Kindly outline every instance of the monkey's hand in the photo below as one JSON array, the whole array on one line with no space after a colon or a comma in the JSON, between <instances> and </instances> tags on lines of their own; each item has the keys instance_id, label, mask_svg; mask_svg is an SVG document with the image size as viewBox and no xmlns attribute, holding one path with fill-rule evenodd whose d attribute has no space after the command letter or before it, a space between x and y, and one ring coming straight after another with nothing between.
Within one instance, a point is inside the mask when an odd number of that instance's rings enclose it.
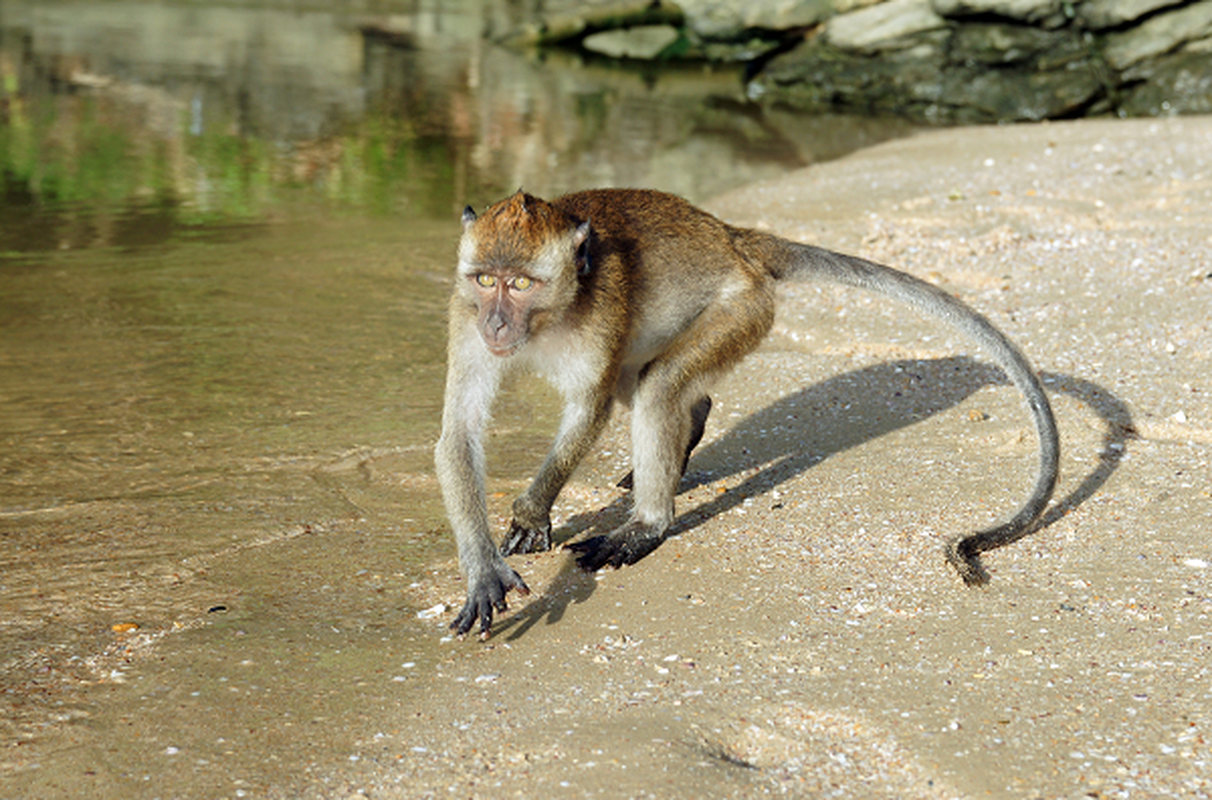
<instances>
[{"instance_id":1,"label":"monkey's hand","mask_svg":"<svg viewBox=\"0 0 1212 800\"><path fill-rule=\"evenodd\" d=\"M511 523L511 528L502 541L499 549L502 556L547 551L551 549L551 524L549 520L541 526L536 528L529 528L521 526L515 518Z\"/></svg>"},{"instance_id":2,"label":"monkey's hand","mask_svg":"<svg viewBox=\"0 0 1212 800\"><path fill-rule=\"evenodd\" d=\"M500 556L496 556L494 563L486 564L476 575L470 575L467 602L449 627L461 638L480 620L480 638L487 638L490 632L494 611L503 612L507 610L506 595L512 588L524 596L531 592L519 575Z\"/></svg>"},{"instance_id":3,"label":"monkey's hand","mask_svg":"<svg viewBox=\"0 0 1212 800\"><path fill-rule=\"evenodd\" d=\"M588 572L594 572L605 566L618 567L636 563L657 548L664 540L664 536L647 525L633 521L607 535L595 536L580 542L566 544L564 548L580 554L577 558L578 566Z\"/></svg>"}]
</instances>

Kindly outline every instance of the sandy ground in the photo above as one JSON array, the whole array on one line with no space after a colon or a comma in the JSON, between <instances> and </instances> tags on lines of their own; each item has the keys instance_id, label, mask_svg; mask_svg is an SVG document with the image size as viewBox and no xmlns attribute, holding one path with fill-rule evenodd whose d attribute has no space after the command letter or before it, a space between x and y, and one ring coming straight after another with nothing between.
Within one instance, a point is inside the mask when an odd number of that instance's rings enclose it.
<instances>
[{"instance_id":1,"label":"sandy ground","mask_svg":"<svg viewBox=\"0 0 1212 800\"><path fill-rule=\"evenodd\" d=\"M612 796L742 796L766 793L859 796L1197 796L1212 792L1212 685L1209 674L1212 543L1212 118L952 130L889 144L721 198L710 207L728 220L893 263L937 282L991 316L1027 350L1052 390L1063 436L1063 479L1048 527L985 560L995 577L988 590L965 590L943 564L943 539L1009 512L1026 492L1035 445L1022 406L995 373L965 358L966 345L891 303L815 287L790 288L772 342L717 391L717 413L678 506L687 530L636 567L588 578L571 571L565 553L523 560L522 570L539 595L500 625L490 645L452 642L435 670L437 692L412 733L429 758L405 757L403 793L535 795L559 789ZM625 466L604 456L562 500L565 515L591 512L604 502L596 491ZM609 433L604 450L625 454L625 424Z\"/></svg>"},{"instance_id":2,"label":"sandy ground","mask_svg":"<svg viewBox=\"0 0 1212 800\"><path fill-rule=\"evenodd\" d=\"M710 208L727 219L894 264L940 284L988 315L1026 349L1051 390L1063 438L1062 481L1045 529L985 559L994 581L987 589L965 589L943 563L943 541L1011 513L1030 486L1035 444L1024 408L1012 389L959 338L889 302L817 286L787 287L772 339L713 394L718 402L679 499L678 534L637 566L593 576L578 573L565 552L513 559L535 593L499 621L489 642L451 640L444 629L463 593L452 561L435 564L429 579L403 591L408 616L443 603L449 608L421 625L420 655L384 668L412 693L362 710L356 745L336 764L260 786L211 792L182 778L165 795L439 797L746 797L766 795L868 797L1191 797L1212 795L1212 543L1212 118L1074 123L940 131L889 144L720 198ZM556 515L563 540L618 521L626 500L612 484L626 469L627 420L621 417L560 500ZM520 478L493 481L493 512L502 530ZM32 797L57 786L45 775L24 786Z\"/></svg>"}]
</instances>

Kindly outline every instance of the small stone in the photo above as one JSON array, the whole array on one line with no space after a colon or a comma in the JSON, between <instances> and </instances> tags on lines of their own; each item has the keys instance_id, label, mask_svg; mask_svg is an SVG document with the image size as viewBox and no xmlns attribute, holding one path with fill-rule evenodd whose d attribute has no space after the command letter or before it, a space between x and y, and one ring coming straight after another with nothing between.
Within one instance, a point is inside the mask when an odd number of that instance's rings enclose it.
<instances>
[{"instance_id":1,"label":"small stone","mask_svg":"<svg viewBox=\"0 0 1212 800\"><path fill-rule=\"evenodd\" d=\"M605 31L586 37L581 44L588 50L616 58L627 58L649 60L655 58L678 39L678 31L670 25L657 25L655 26L639 26L627 29Z\"/></svg>"},{"instance_id":2,"label":"small stone","mask_svg":"<svg viewBox=\"0 0 1212 800\"><path fill-rule=\"evenodd\" d=\"M437 617L446 612L447 608L446 604L440 603L436 605L424 610L417 612L417 617L420 619L429 619Z\"/></svg>"}]
</instances>

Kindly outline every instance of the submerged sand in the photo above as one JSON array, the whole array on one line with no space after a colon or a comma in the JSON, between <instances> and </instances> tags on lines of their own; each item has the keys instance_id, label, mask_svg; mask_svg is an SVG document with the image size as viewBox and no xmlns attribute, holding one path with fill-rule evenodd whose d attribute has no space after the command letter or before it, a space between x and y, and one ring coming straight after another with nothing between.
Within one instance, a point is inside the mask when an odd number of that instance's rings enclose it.
<instances>
[{"instance_id":1,"label":"submerged sand","mask_svg":"<svg viewBox=\"0 0 1212 800\"><path fill-rule=\"evenodd\" d=\"M439 606L409 662L351 666L359 678L407 688L407 696L365 702L348 754L309 753L315 770L285 769L262 785L227 789L228 796L498 797L502 796L743 797L768 795L870 797L1139 797L1212 794L1212 543L1212 118L1067 123L929 132L732 193L709 205L722 218L900 266L966 299L1013 336L1042 372L1055 404L1063 442L1062 480L1045 529L985 559L993 584L979 591L963 587L941 557L944 540L1011 514L1030 487L1036 442L1017 394L963 340L894 303L826 287L788 286L773 337L714 393L716 407L678 502L679 534L635 567L585 576L562 551L513 560L535 594L515 601L488 642L450 640L445 628L462 598L454 561L435 563L426 580L381 600L415 613ZM627 418L620 416L557 505L558 537L584 535L619 520L627 501L612 483L626 471ZM81 786L68 770L23 774L21 789L33 797ZM493 480L492 512L500 530L523 478ZM200 794L180 772L163 796ZM309 740L301 733L271 755L287 759ZM432 493L430 474L399 476ZM324 718L310 722L324 742ZM299 679L293 690L322 692Z\"/></svg>"}]
</instances>

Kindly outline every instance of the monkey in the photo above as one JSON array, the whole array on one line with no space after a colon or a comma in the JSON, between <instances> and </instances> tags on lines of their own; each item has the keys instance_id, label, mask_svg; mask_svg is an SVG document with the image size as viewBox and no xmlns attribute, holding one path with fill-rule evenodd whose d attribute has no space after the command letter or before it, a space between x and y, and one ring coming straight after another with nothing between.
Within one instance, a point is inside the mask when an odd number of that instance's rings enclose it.
<instances>
[{"instance_id":1,"label":"monkey","mask_svg":"<svg viewBox=\"0 0 1212 800\"><path fill-rule=\"evenodd\" d=\"M1028 499L1007 523L947 541L944 556L967 586L990 581L979 555L1022 538L1036 527L1058 481L1059 441L1053 412L1039 378L1021 351L985 317L935 285L878 263L728 224L676 196L651 190L596 189L566 195L549 202L520 191L477 214L470 206L464 210L448 322L448 365L441 433L435 449L435 466L467 588L467 601L449 627L462 638L478 621L482 638L489 636L494 612L505 612L508 591L529 594L528 586L504 558L512 554L545 551L552 547L550 510L559 492L599 436L616 401L631 409L632 471L620 484L632 491L631 516L614 531L567 545L585 571L634 564L660 545L673 519L677 487L711 410L710 387L759 345L773 326L777 281L819 280L865 290L903 302L967 335L1001 368L1023 396L1039 439L1037 476ZM511 527L498 547L492 539L487 516L484 441L492 403L504 376L523 369L544 376L561 394L565 405L553 443L530 486L513 502Z\"/></svg>"}]
</instances>

